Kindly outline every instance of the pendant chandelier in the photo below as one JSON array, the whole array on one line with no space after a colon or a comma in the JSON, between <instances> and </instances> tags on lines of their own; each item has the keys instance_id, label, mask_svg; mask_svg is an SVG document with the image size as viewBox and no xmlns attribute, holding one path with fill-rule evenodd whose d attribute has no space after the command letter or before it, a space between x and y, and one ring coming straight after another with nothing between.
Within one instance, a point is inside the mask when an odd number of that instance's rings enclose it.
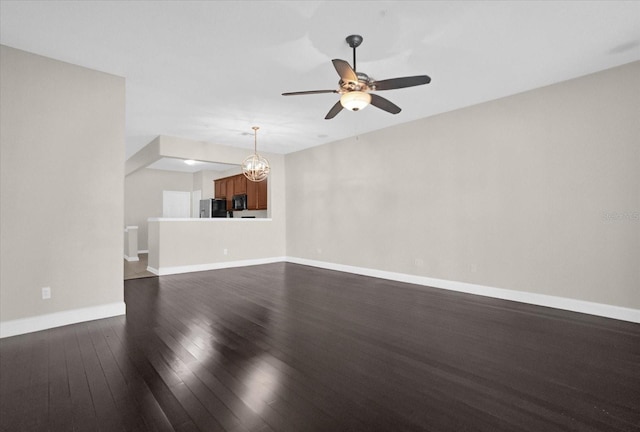
<instances>
[{"instance_id":1,"label":"pendant chandelier","mask_svg":"<svg viewBox=\"0 0 640 432\"><path fill-rule=\"evenodd\" d=\"M259 127L253 125L254 135L254 154L246 158L242 163L242 171L246 178L254 182L260 182L266 179L270 171L269 161L257 153L257 131Z\"/></svg>"}]
</instances>

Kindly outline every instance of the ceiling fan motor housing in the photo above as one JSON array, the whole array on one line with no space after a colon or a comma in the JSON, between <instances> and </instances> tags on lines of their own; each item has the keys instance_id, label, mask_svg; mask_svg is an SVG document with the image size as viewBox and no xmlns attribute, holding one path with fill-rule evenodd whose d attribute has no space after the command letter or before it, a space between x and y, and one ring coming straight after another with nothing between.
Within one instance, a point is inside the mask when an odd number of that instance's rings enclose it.
<instances>
[{"instance_id":1,"label":"ceiling fan motor housing","mask_svg":"<svg viewBox=\"0 0 640 432\"><path fill-rule=\"evenodd\" d=\"M367 91L371 89L370 84L373 80L366 74L361 72L356 73L358 80L358 82L349 80L346 81L341 79L339 82L340 89L345 92L354 91Z\"/></svg>"}]
</instances>

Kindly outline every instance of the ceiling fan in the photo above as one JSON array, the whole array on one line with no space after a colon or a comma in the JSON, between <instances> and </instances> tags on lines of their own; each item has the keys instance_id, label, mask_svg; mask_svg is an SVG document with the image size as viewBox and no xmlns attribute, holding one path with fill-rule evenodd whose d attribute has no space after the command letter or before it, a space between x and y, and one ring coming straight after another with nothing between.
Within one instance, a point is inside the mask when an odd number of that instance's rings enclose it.
<instances>
[{"instance_id":1,"label":"ceiling fan","mask_svg":"<svg viewBox=\"0 0 640 432\"><path fill-rule=\"evenodd\" d=\"M363 42L363 37L359 35L351 35L346 37L346 41L353 50L353 69L346 60L336 59L331 60L340 78L338 90L317 90L282 93L283 96L331 93L336 93L341 95L340 99L328 112L324 119L332 119L344 108L354 111L361 110L369 104L392 114L398 114L402 109L386 99L371 92L376 91L396 89L427 84L432 80L426 75L395 78L377 81L362 72L356 72L356 48Z\"/></svg>"}]
</instances>

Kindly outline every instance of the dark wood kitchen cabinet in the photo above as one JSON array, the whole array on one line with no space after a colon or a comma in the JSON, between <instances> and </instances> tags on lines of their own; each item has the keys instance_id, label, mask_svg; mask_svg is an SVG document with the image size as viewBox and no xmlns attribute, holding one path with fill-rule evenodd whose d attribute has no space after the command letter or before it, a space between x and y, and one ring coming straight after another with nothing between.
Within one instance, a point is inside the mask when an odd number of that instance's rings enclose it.
<instances>
[{"instance_id":1,"label":"dark wood kitchen cabinet","mask_svg":"<svg viewBox=\"0 0 640 432\"><path fill-rule=\"evenodd\" d=\"M249 210L267 210L267 185L268 179L265 180L258 182L247 181L247 206Z\"/></svg>"},{"instance_id":2,"label":"dark wood kitchen cabinet","mask_svg":"<svg viewBox=\"0 0 640 432\"><path fill-rule=\"evenodd\" d=\"M232 177L231 179L227 179L226 184L226 206L227 210L229 210L233 209L233 203L232 198L235 193L234 188L234 182Z\"/></svg>"},{"instance_id":3,"label":"dark wood kitchen cabinet","mask_svg":"<svg viewBox=\"0 0 640 432\"><path fill-rule=\"evenodd\" d=\"M232 198L235 192L234 191L234 180L234 177L224 178L214 180L214 199L226 199L226 206L227 210L233 209Z\"/></svg>"},{"instance_id":4,"label":"dark wood kitchen cabinet","mask_svg":"<svg viewBox=\"0 0 640 432\"><path fill-rule=\"evenodd\" d=\"M235 195L242 194L246 194L247 192L247 178L243 175L238 175L233 177L234 189L234 193Z\"/></svg>"},{"instance_id":5,"label":"dark wood kitchen cabinet","mask_svg":"<svg viewBox=\"0 0 640 432\"><path fill-rule=\"evenodd\" d=\"M214 196L217 200L218 199L226 198L226 179L216 179L218 180L214 180Z\"/></svg>"},{"instance_id":6,"label":"dark wood kitchen cabinet","mask_svg":"<svg viewBox=\"0 0 640 432\"><path fill-rule=\"evenodd\" d=\"M261 182L253 182L248 180L243 174L233 176L214 180L214 197L217 199L226 199L228 210L233 208L232 197L234 195L247 194L247 210L266 210L268 198L267 186L268 178Z\"/></svg>"}]
</instances>

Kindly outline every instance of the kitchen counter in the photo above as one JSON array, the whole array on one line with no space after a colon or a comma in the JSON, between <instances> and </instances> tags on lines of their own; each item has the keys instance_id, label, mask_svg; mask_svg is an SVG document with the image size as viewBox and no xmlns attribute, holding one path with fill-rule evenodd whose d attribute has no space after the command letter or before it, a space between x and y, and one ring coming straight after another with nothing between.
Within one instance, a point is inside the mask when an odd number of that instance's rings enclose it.
<instances>
[{"instance_id":1,"label":"kitchen counter","mask_svg":"<svg viewBox=\"0 0 640 432\"><path fill-rule=\"evenodd\" d=\"M155 274L164 275L216 269L221 268L260 264L282 260L286 249L284 220L269 218L148 218L148 236L149 260L147 270Z\"/></svg>"},{"instance_id":2,"label":"kitchen counter","mask_svg":"<svg viewBox=\"0 0 640 432\"><path fill-rule=\"evenodd\" d=\"M148 222L196 222L225 221L272 221L272 218L250 217L236 217L232 218L148 218Z\"/></svg>"}]
</instances>

